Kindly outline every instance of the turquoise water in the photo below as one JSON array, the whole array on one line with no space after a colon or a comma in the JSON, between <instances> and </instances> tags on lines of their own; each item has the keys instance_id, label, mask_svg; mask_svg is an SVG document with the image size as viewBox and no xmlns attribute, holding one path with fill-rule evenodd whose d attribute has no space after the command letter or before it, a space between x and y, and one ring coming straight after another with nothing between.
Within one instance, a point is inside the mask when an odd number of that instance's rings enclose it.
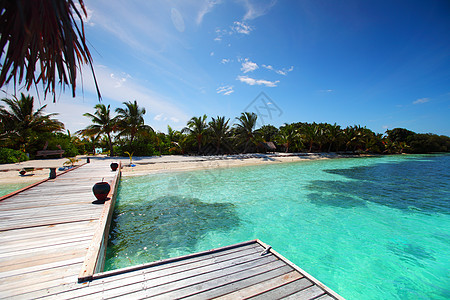
<instances>
[{"instance_id":1,"label":"turquoise water","mask_svg":"<svg viewBox=\"0 0 450 300\"><path fill-rule=\"evenodd\" d=\"M162 174L123 178L120 186L107 254L106 269L114 269L200 251L257 238L263 241L347 299L450 299L450 168L450 155L416 155L412 156L391 156L368 158L326 160Z\"/></svg>"},{"instance_id":2,"label":"turquoise water","mask_svg":"<svg viewBox=\"0 0 450 300\"><path fill-rule=\"evenodd\" d=\"M15 191L25 187L31 184L32 183L13 183L11 184L1 184L0 187L0 197L8 194Z\"/></svg>"}]
</instances>

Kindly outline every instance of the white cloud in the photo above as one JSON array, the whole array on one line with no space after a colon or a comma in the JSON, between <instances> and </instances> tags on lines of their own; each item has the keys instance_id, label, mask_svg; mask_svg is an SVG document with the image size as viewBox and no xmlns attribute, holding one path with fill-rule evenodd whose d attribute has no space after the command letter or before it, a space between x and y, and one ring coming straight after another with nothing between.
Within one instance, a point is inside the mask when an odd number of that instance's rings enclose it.
<instances>
[{"instance_id":1,"label":"white cloud","mask_svg":"<svg viewBox=\"0 0 450 300\"><path fill-rule=\"evenodd\" d=\"M272 81L261 79L257 79L251 78L247 76L238 76L237 79L238 80L249 85L263 85L269 87L276 87L279 82L278 80L276 81Z\"/></svg>"},{"instance_id":2,"label":"white cloud","mask_svg":"<svg viewBox=\"0 0 450 300\"><path fill-rule=\"evenodd\" d=\"M76 2L75 5L76 8L81 15L82 19L84 23L90 26L94 26L95 24L91 21L93 13L93 10L91 9L85 4L86 16L83 11L80 4ZM74 14L75 21L76 20L80 20L77 14Z\"/></svg>"},{"instance_id":3,"label":"white cloud","mask_svg":"<svg viewBox=\"0 0 450 300\"><path fill-rule=\"evenodd\" d=\"M222 86L216 89L216 90L218 94L229 95L233 93L234 92L233 87L234 86L227 85L226 86Z\"/></svg>"},{"instance_id":4,"label":"white cloud","mask_svg":"<svg viewBox=\"0 0 450 300\"><path fill-rule=\"evenodd\" d=\"M221 62L222 64L226 64L230 62L230 59L222 59Z\"/></svg>"},{"instance_id":5,"label":"white cloud","mask_svg":"<svg viewBox=\"0 0 450 300\"><path fill-rule=\"evenodd\" d=\"M261 66L269 70L273 71L278 74L286 76L289 72L293 71L294 67L292 66L289 68L283 68L280 70L274 68L273 66L269 65L264 65L264 64Z\"/></svg>"},{"instance_id":6,"label":"white cloud","mask_svg":"<svg viewBox=\"0 0 450 300\"><path fill-rule=\"evenodd\" d=\"M232 31L242 34L244 34L249 35L250 33L254 28L247 24L243 22L235 21L231 27Z\"/></svg>"},{"instance_id":7,"label":"white cloud","mask_svg":"<svg viewBox=\"0 0 450 300\"><path fill-rule=\"evenodd\" d=\"M197 16L196 22L198 25L201 24L204 17L207 13L211 12L215 5L220 4L221 1L208 0L203 3Z\"/></svg>"},{"instance_id":8,"label":"white cloud","mask_svg":"<svg viewBox=\"0 0 450 300\"><path fill-rule=\"evenodd\" d=\"M259 0L255 1L247 0L242 0L241 2L243 3L246 8L246 14L245 14L243 19L246 20L251 20L267 14L270 10L277 2L276 0L264 0L266 1Z\"/></svg>"},{"instance_id":9,"label":"white cloud","mask_svg":"<svg viewBox=\"0 0 450 300\"><path fill-rule=\"evenodd\" d=\"M413 100L413 104L422 104L430 101L432 99L428 98L421 98L419 99L418 99L414 101Z\"/></svg>"},{"instance_id":10,"label":"white cloud","mask_svg":"<svg viewBox=\"0 0 450 300\"><path fill-rule=\"evenodd\" d=\"M212 52L211 51L210 56L214 56L214 54L216 53Z\"/></svg>"},{"instance_id":11,"label":"white cloud","mask_svg":"<svg viewBox=\"0 0 450 300\"><path fill-rule=\"evenodd\" d=\"M245 73L251 72L259 68L257 64L253 62L251 62L247 57L242 64L241 72L242 70Z\"/></svg>"},{"instance_id":12,"label":"white cloud","mask_svg":"<svg viewBox=\"0 0 450 300\"><path fill-rule=\"evenodd\" d=\"M234 34L242 34L249 35L254 29L255 28L243 22L235 21L231 27L230 25L230 29L221 29L219 28L215 30L216 36L214 40L215 41L222 41L223 37L228 36L230 36Z\"/></svg>"},{"instance_id":13,"label":"white cloud","mask_svg":"<svg viewBox=\"0 0 450 300\"><path fill-rule=\"evenodd\" d=\"M170 120L175 123L179 123L181 121L179 119L174 117L170 117Z\"/></svg>"},{"instance_id":14,"label":"white cloud","mask_svg":"<svg viewBox=\"0 0 450 300\"><path fill-rule=\"evenodd\" d=\"M163 115L163 113L159 114L157 114L153 119L157 121L160 121L162 119Z\"/></svg>"},{"instance_id":15,"label":"white cloud","mask_svg":"<svg viewBox=\"0 0 450 300\"><path fill-rule=\"evenodd\" d=\"M175 8L172 8L171 11L171 16L172 22L175 28L181 33L185 31L185 25L183 17L179 11Z\"/></svg>"}]
</instances>

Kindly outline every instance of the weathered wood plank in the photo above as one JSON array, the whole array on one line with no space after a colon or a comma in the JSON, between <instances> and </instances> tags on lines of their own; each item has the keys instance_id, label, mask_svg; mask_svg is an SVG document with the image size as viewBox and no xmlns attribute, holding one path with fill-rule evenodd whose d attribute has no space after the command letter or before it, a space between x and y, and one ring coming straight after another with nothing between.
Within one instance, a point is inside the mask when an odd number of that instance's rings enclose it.
<instances>
[{"instance_id":1,"label":"weathered wood plank","mask_svg":"<svg viewBox=\"0 0 450 300\"><path fill-rule=\"evenodd\" d=\"M274 278L279 278L291 271L293 270L290 266L284 265L285 266L265 272L256 275L252 275L248 277L240 279L240 276L233 276L232 280L228 281L223 285L215 286L213 282L212 289L205 285L200 286L204 289L199 289L198 293L194 293L182 299L209 299L216 298L235 291L240 290L254 286L263 283L271 282L269 281Z\"/></svg>"},{"instance_id":2,"label":"weathered wood plank","mask_svg":"<svg viewBox=\"0 0 450 300\"><path fill-rule=\"evenodd\" d=\"M315 299L320 296L326 293L325 292L325 291L317 286L318 285L314 285L310 287L290 295L282 299L289 300L297 300L295 299L304 300Z\"/></svg>"},{"instance_id":3,"label":"weathered wood plank","mask_svg":"<svg viewBox=\"0 0 450 300\"><path fill-rule=\"evenodd\" d=\"M251 299L255 300L260 299L280 299L284 297L288 296L294 293L305 289L313 285L313 283L306 278L302 278L286 284L275 288L263 293L262 293L250 298Z\"/></svg>"},{"instance_id":4,"label":"weathered wood plank","mask_svg":"<svg viewBox=\"0 0 450 300\"><path fill-rule=\"evenodd\" d=\"M80 232L90 232L93 234L97 221L95 220L90 220L92 221L78 222L76 227L73 226L73 224L66 224L50 225L38 227L20 229L16 230L4 231L0 232L0 244L9 243L14 243L23 240L25 240L39 236L38 237L45 239L51 239L57 236L65 236Z\"/></svg>"},{"instance_id":5,"label":"weathered wood plank","mask_svg":"<svg viewBox=\"0 0 450 300\"><path fill-rule=\"evenodd\" d=\"M316 300L333 300L337 299L327 294L322 296L321 296L315 299Z\"/></svg>"},{"instance_id":6,"label":"weathered wood plank","mask_svg":"<svg viewBox=\"0 0 450 300\"><path fill-rule=\"evenodd\" d=\"M221 269L226 269L232 267L238 268L251 267L255 264L257 265L272 261L274 259L267 258L263 259L255 253L242 256L237 256L235 252L225 256L221 256L219 261L213 258L203 260L187 265L181 265L169 268L161 268L155 271L141 270L132 272L132 276L120 277L118 275L91 282L89 290L76 291L69 293L78 297L100 292L106 289L120 289L119 291L127 293L136 285L142 284L144 282L155 285L161 285L175 282L201 274L209 274L212 272L216 272Z\"/></svg>"},{"instance_id":7,"label":"weathered wood plank","mask_svg":"<svg viewBox=\"0 0 450 300\"><path fill-rule=\"evenodd\" d=\"M215 285L220 286L234 280L238 280L273 270L284 266L284 263L278 260L270 261L271 257L267 257L264 259L229 267L224 269L217 269L208 273L194 274L190 276L160 285L161 279L157 279L148 286L148 281L145 282L146 286L145 290L140 289L135 284L129 287L135 290L132 293L127 292L119 296L126 296L137 298L144 294L155 299L172 299L186 297L192 295L196 291L211 287ZM103 292L101 296L108 297L118 297L117 290L108 290Z\"/></svg>"},{"instance_id":8,"label":"weathered wood plank","mask_svg":"<svg viewBox=\"0 0 450 300\"><path fill-rule=\"evenodd\" d=\"M221 296L216 298L222 300L227 300L242 299L250 297L269 290L274 288L301 278L304 277L296 271L290 271L289 273L278 276L252 285L245 288L236 289L236 291Z\"/></svg>"}]
</instances>

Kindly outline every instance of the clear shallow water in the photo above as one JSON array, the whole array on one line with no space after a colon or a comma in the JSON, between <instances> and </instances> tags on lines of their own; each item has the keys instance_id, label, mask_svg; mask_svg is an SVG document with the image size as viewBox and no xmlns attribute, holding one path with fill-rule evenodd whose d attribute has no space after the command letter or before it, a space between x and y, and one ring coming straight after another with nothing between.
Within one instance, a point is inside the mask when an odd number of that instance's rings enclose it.
<instances>
[{"instance_id":1,"label":"clear shallow water","mask_svg":"<svg viewBox=\"0 0 450 300\"><path fill-rule=\"evenodd\" d=\"M12 184L1 184L0 187L0 197L8 194L15 191L25 187L31 184L32 183L14 183Z\"/></svg>"},{"instance_id":2,"label":"clear shallow water","mask_svg":"<svg viewBox=\"0 0 450 300\"><path fill-rule=\"evenodd\" d=\"M348 299L450 299L450 159L450 155L428 156L394 156L371 158L325 160L283 164L222 169L122 178L110 238L105 269L113 269L191 253L257 238L271 245L274 249Z\"/></svg>"}]
</instances>

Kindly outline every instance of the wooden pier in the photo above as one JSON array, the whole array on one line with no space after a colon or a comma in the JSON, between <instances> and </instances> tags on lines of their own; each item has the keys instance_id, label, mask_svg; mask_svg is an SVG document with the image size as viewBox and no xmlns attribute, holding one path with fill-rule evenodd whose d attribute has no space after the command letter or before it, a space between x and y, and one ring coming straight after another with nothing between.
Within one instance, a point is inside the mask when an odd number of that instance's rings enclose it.
<instances>
[{"instance_id":1,"label":"wooden pier","mask_svg":"<svg viewBox=\"0 0 450 300\"><path fill-rule=\"evenodd\" d=\"M108 161L94 161L77 169L42 183L0 202L0 299L35 299L39 298L62 299L82 298L87 299L113 298L140 299L144 298L167 299L187 298L198 299L245 299L342 299L341 297L259 240L255 240L202 252L107 272L101 272L110 219L115 199L112 191L111 200L102 205L91 204L95 199L92 193L92 185L104 178L115 187L120 177L120 172L111 172Z\"/></svg>"}]
</instances>

